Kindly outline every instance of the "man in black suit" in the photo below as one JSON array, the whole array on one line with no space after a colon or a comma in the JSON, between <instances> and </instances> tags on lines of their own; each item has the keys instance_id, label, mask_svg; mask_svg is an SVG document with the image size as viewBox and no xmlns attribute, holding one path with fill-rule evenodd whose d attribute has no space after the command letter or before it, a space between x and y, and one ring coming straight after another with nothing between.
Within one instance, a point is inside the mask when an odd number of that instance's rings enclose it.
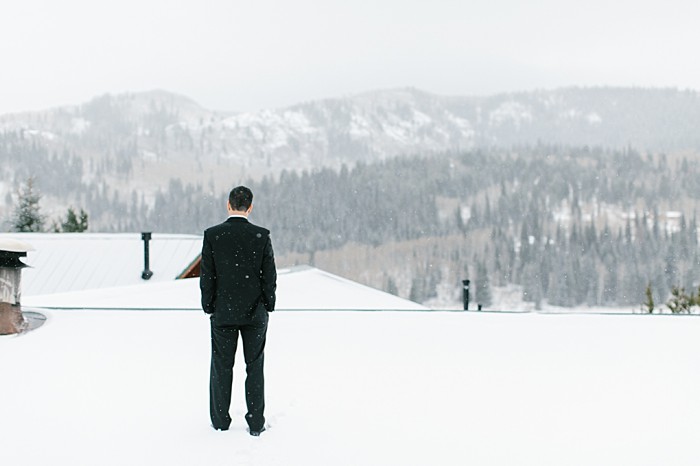
<instances>
[{"instance_id":1,"label":"man in black suit","mask_svg":"<svg viewBox=\"0 0 700 466\"><path fill-rule=\"evenodd\" d=\"M252 209L253 194L247 187L239 186L230 192L227 206L229 217L225 222L207 229L204 233L201 266L200 285L203 311L210 315L212 352L210 380L210 414L213 427L218 430L227 430L231 422L229 412L235 355L239 333L241 334L247 375L245 383L247 410L246 419L250 435L257 436L265 429L264 406L264 384L263 367L268 315L275 308L276 290L276 271L269 230L250 224L247 218Z\"/></svg>"}]
</instances>

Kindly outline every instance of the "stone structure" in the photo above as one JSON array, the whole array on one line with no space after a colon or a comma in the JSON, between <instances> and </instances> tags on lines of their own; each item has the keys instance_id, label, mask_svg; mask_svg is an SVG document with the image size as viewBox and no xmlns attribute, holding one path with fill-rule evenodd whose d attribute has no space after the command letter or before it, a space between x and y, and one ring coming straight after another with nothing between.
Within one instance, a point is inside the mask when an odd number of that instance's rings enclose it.
<instances>
[{"instance_id":1,"label":"stone structure","mask_svg":"<svg viewBox=\"0 0 700 466\"><path fill-rule=\"evenodd\" d=\"M23 329L24 323L20 302L21 292L21 271L26 265L20 261L20 257L26 256L28 251L33 250L33 248L25 243L12 240L2 240L0 243L0 335L17 334Z\"/></svg>"}]
</instances>

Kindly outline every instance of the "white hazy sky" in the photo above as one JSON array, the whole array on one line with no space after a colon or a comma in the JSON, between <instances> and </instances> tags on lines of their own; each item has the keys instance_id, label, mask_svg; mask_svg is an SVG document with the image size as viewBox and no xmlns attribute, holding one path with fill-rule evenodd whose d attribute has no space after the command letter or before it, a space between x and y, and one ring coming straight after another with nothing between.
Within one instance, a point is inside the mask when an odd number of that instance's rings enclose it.
<instances>
[{"instance_id":1,"label":"white hazy sky","mask_svg":"<svg viewBox=\"0 0 700 466\"><path fill-rule=\"evenodd\" d=\"M0 113L82 103L98 94L163 89L185 94L210 109L247 110L283 106L317 98L341 96L376 89L410 86L441 94L485 95L500 92L569 86L609 85L700 88L700 61L697 57L700 40L700 1L590 0L352 0L114 0L23 0L3 2L0 12Z\"/></svg>"}]
</instances>

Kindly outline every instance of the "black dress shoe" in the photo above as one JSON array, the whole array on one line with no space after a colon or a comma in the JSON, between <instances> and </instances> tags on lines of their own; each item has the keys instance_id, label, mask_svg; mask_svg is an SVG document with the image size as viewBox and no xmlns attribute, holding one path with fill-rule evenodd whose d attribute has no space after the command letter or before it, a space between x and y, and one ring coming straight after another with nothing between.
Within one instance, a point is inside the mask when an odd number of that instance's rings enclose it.
<instances>
[{"instance_id":1,"label":"black dress shoe","mask_svg":"<svg viewBox=\"0 0 700 466\"><path fill-rule=\"evenodd\" d=\"M261 436L259 435L267 429L263 426L260 430L252 430L250 429L248 430L251 436L255 436L256 437Z\"/></svg>"},{"instance_id":2,"label":"black dress shoe","mask_svg":"<svg viewBox=\"0 0 700 466\"><path fill-rule=\"evenodd\" d=\"M220 431L226 431L230 428L228 427L218 427L212 426L215 430Z\"/></svg>"}]
</instances>

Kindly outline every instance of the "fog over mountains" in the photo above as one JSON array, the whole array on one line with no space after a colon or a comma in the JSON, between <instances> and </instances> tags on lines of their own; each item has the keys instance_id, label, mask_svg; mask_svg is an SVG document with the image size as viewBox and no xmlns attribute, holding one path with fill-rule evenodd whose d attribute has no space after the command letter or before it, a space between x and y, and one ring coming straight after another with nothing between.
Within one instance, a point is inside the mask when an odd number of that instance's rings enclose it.
<instances>
[{"instance_id":1,"label":"fog over mountains","mask_svg":"<svg viewBox=\"0 0 700 466\"><path fill-rule=\"evenodd\" d=\"M596 88L569 88L557 90L504 94L487 97L446 97L411 89L376 91L354 96L303 103L291 107L246 113L226 113L205 109L187 97L163 91L101 96L81 105L0 116L0 157L6 161L0 170L0 196L6 196L30 175L35 175L43 189L58 168L48 169L50 165L81 165L79 175L74 168L65 176L65 191L57 185L58 202L76 188L75 184L101 184L128 195L133 189L151 203L159 187L165 187L171 178L207 185L212 192L246 180L279 175L283 170L310 171L324 167L338 169L344 164L371 163L397 156L423 155L480 148L507 148L541 144L635 149L656 152L694 151L700 149L700 96L697 92L666 89Z\"/></svg>"},{"instance_id":2,"label":"fog over mountains","mask_svg":"<svg viewBox=\"0 0 700 466\"><path fill-rule=\"evenodd\" d=\"M110 156L135 161L191 159L206 164L210 160L245 168L248 174L257 175L286 168L308 169L358 161L371 162L399 155L470 149L476 147L506 147L539 143L617 148L630 146L639 150L672 151L700 148L700 97L698 92L669 89L570 88L558 90L504 94L487 97L446 97L411 89L378 91L349 97L309 102L285 108L238 114L218 112L205 109L186 97L162 91L102 96L76 107L64 107L41 112L0 116L0 134L14 133L54 150L67 150L81 157Z\"/></svg>"}]
</instances>

